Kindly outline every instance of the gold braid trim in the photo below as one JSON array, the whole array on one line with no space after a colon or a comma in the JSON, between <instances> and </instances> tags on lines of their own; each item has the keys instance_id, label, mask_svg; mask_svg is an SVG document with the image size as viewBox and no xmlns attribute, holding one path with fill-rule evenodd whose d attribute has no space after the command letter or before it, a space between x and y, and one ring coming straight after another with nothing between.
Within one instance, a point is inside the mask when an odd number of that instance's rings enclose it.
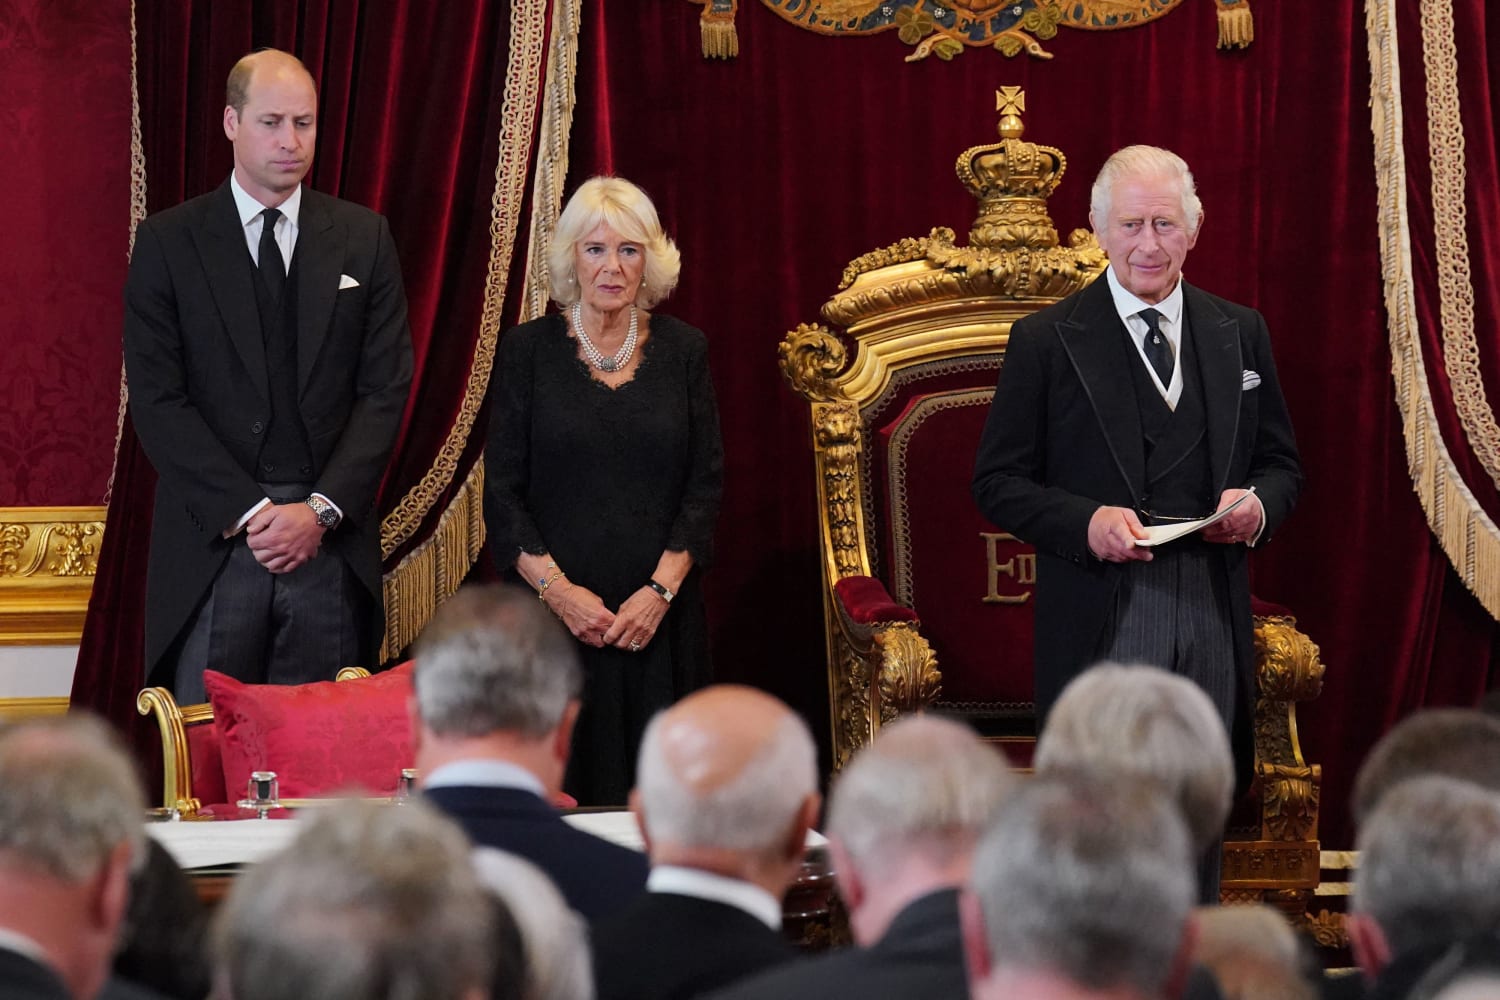
<instances>
[{"instance_id":1,"label":"gold braid trim","mask_svg":"<svg viewBox=\"0 0 1500 1000\"><path fill-rule=\"evenodd\" d=\"M131 63L130 74L131 116L130 167L130 205L128 229L127 258L132 254L138 225L146 217L146 167L142 136L138 76L138 62L136 16L136 5L132 0L130 14ZM101 503L107 508L112 494L124 422L128 405L128 389L123 358L121 363L115 446L113 452L114 458Z\"/></svg>"},{"instance_id":2,"label":"gold braid trim","mask_svg":"<svg viewBox=\"0 0 1500 1000\"><path fill-rule=\"evenodd\" d=\"M1459 100L1452 0L1423 0L1421 14L1431 168L1435 247L1444 362L1452 388L1455 408L1471 448L1492 480L1500 487L1500 427L1489 404L1480 367L1480 352L1475 333L1474 294L1466 229L1466 181L1465 140Z\"/></svg>"},{"instance_id":3,"label":"gold braid trim","mask_svg":"<svg viewBox=\"0 0 1500 1000\"><path fill-rule=\"evenodd\" d=\"M504 94L495 190L492 198L491 249L480 329L461 408L430 469L383 520L381 528L382 558L386 558L415 534L441 494L453 480L486 391L491 369L526 179L526 165L535 132L534 114L539 88L549 0L517 0L511 7L511 40Z\"/></svg>"},{"instance_id":4,"label":"gold braid trim","mask_svg":"<svg viewBox=\"0 0 1500 1000\"><path fill-rule=\"evenodd\" d=\"M1401 0L1366 0L1367 39L1371 69L1371 109L1374 138L1382 266L1396 394L1403 422L1410 476L1431 528L1461 578L1492 616L1500 617L1500 532L1462 480L1439 430L1422 355L1415 314L1402 128L1401 90L1396 33L1396 5Z\"/></svg>"},{"instance_id":5,"label":"gold braid trim","mask_svg":"<svg viewBox=\"0 0 1500 1000\"><path fill-rule=\"evenodd\" d=\"M409 554L382 579L387 626L378 661L389 662L414 641L430 619L438 604L457 590L484 544L483 501L483 462L476 462L462 486L442 515L432 536Z\"/></svg>"},{"instance_id":6,"label":"gold braid trim","mask_svg":"<svg viewBox=\"0 0 1500 1000\"><path fill-rule=\"evenodd\" d=\"M529 320L543 314L550 296L548 251L561 207L569 160L569 141L574 110L580 0L556 0L552 35L553 43L549 55L541 137L533 181L532 212L522 299L522 321Z\"/></svg>"}]
</instances>

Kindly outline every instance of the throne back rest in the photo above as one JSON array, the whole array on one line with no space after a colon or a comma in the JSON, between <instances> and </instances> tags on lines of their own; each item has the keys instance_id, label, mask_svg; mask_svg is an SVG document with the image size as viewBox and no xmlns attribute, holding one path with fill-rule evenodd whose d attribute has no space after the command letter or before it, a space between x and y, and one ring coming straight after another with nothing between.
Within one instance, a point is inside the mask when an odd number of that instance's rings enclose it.
<instances>
[{"instance_id":1,"label":"throne back rest","mask_svg":"<svg viewBox=\"0 0 1500 1000\"><path fill-rule=\"evenodd\" d=\"M864 448L861 486L871 567L897 601L915 609L943 673L942 694L935 708L975 719L1030 721L1033 711L1031 590L1034 583L1034 551L988 523L977 510L969 493L973 461L1002 359L999 349L909 365L894 371L888 387L861 410Z\"/></svg>"}]
</instances>

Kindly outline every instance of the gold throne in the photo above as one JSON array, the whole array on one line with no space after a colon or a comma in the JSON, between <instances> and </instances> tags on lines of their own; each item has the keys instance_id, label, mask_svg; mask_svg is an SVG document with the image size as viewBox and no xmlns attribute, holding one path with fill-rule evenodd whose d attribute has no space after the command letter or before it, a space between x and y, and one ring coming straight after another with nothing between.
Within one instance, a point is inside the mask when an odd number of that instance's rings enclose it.
<instances>
[{"instance_id":1,"label":"gold throne","mask_svg":"<svg viewBox=\"0 0 1500 1000\"><path fill-rule=\"evenodd\" d=\"M986 737L1005 744L1014 763L1027 766L1035 736L1032 669L1034 551L978 514L968 490L974 456L1013 322L1080 289L1101 275L1108 262L1090 231L1075 229L1063 247L1047 210L1047 199L1065 174L1066 159L1059 149L1023 141L1024 94L1005 87L998 96L1000 142L965 149L956 162L958 177L979 203L966 246L947 227L864 254L846 267L837 292L822 306L824 324L802 324L779 346L781 370L794 390L809 402L819 518L834 763L837 771L893 717L927 709L966 718ZM1268 898L1298 913L1318 881L1316 823L1319 769L1304 762L1296 737L1295 702L1317 696L1322 671L1316 648L1286 615L1256 619L1260 693L1255 725L1260 822L1248 821L1225 850L1225 890L1240 898Z\"/></svg>"}]
</instances>

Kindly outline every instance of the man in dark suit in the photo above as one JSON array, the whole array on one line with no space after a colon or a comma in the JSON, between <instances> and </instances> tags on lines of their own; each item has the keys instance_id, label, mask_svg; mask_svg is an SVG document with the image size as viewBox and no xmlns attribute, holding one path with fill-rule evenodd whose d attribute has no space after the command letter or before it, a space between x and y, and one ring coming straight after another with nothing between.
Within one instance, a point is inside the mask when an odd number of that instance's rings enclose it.
<instances>
[{"instance_id":1,"label":"man in dark suit","mask_svg":"<svg viewBox=\"0 0 1500 1000\"><path fill-rule=\"evenodd\" d=\"M329 678L340 666L371 662L382 624L377 492L400 422L412 371L406 301L395 248L385 219L369 210L301 187L314 153L318 102L312 77L295 57L271 49L246 56L230 72L223 126L234 147L234 171L220 189L148 218L139 227L126 288L125 357L133 423L158 476L147 581L146 668L154 683L171 683L179 702L203 702L202 670L208 665L246 681L297 682Z\"/></svg>"},{"instance_id":2,"label":"man in dark suit","mask_svg":"<svg viewBox=\"0 0 1500 1000\"><path fill-rule=\"evenodd\" d=\"M630 797L653 863L646 896L595 930L595 978L598 1000L683 1000L696 997L793 958L794 954L780 936L782 897L801 865L807 831L819 811L815 745L804 721L777 699L748 687L721 685L703 689L656 716L646 729L639 754L636 787Z\"/></svg>"},{"instance_id":3,"label":"man in dark suit","mask_svg":"<svg viewBox=\"0 0 1500 1000\"><path fill-rule=\"evenodd\" d=\"M648 866L644 855L573 828L550 803L560 790L579 707L582 675L574 641L560 623L528 591L499 585L469 586L441 605L416 643L411 712L416 758L426 799L460 823L475 843L519 854L541 868L556 884L571 907L592 921L619 911L643 892Z\"/></svg>"},{"instance_id":4,"label":"man in dark suit","mask_svg":"<svg viewBox=\"0 0 1500 1000\"><path fill-rule=\"evenodd\" d=\"M1198 236L1203 215L1190 172L1179 156L1155 147L1131 146L1114 153L1093 186L1090 221L1111 262L1105 276L1079 292L1014 324L977 458L972 490L979 508L992 522L1036 547L1038 556L1035 640L1037 709L1041 719L1068 681L1096 659L1151 663L1192 678L1208 692L1236 741L1248 769L1248 724L1254 678L1247 548L1265 542L1290 511L1300 490L1301 468L1261 314L1207 293L1181 280L1182 264ZM1215 524L1158 548L1138 546L1150 527L1205 517L1244 498L1244 502Z\"/></svg>"},{"instance_id":5,"label":"man in dark suit","mask_svg":"<svg viewBox=\"0 0 1500 1000\"><path fill-rule=\"evenodd\" d=\"M967 984L959 924L958 889L968 878L974 846L1014 783L1003 756L960 723L935 716L913 716L890 725L841 772L831 793L827 824L829 848L841 897L847 906L856 945L814 960L781 966L715 995L715 1000L865 1000L874 996L894 1000L966 996Z\"/></svg>"},{"instance_id":6,"label":"man in dark suit","mask_svg":"<svg viewBox=\"0 0 1500 1000\"><path fill-rule=\"evenodd\" d=\"M130 871L137 858L144 859L143 794L133 765L110 731L96 719L71 716L67 719L19 725L0 732L0 998L7 1000L87 1000L96 996L107 977L127 907Z\"/></svg>"}]
</instances>

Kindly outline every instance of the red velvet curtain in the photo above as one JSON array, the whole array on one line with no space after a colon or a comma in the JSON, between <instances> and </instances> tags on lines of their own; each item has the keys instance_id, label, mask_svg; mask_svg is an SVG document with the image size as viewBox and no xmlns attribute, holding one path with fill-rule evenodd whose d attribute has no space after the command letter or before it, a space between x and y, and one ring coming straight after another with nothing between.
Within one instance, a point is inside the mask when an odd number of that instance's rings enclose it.
<instances>
[{"instance_id":1,"label":"red velvet curtain","mask_svg":"<svg viewBox=\"0 0 1500 1000\"><path fill-rule=\"evenodd\" d=\"M1213 5L1187 4L1150 25L1114 32L1064 31L1046 44L1055 59L1004 58L990 49L970 49L950 62L902 63L909 50L891 35L831 40L789 25L754 0L739 5L739 58L722 63L701 57L697 6L682 1L632 5L585 0L571 183L610 168L646 187L684 251L682 287L663 307L707 331L726 435L727 479L717 565L707 580L718 676L768 686L818 721L827 714L807 407L779 382L775 345L796 323L816 321L846 262L864 252L945 224L965 233L976 206L951 173L958 152L995 138L994 90L1003 84L1026 87L1028 139L1062 147L1071 165L1050 209L1061 232L1087 225L1088 186L1110 151L1136 141L1173 147L1193 166L1206 209L1206 226L1185 270L1194 283L1260 309L1268 318L1307 473L1307 492L1277 539L1252 559L1256 594L1295 610L1300 626L1320 644L1328 669L1323 697L1303 714L1303 748L1324 767L1324 842L1342 847L1351 841L1343 812L1354 768L1391 719L1423 703L1473 702L1493 663L1494 623L1450 571L1413 494L1393 391L1381 284L1363 4L1357 0L1320 0L1315 19L1300 4L1255 3L1255 42L1247 51L1217 51ZM1479 0L1462 0L1472 47L1494 38L1495 13ZM1471 246L1495 246L1493 229L1471 236Z\"/></svg>"},{"instance_id":2,"label":"red velvet curtain","mask_svg":"<svg viewBox=\"0 0 1500 1000\"><path fill-rule=\"evenodd\" d=\"M222 184L232 166L231 148L222 131L225 77L237 57L258 47L278 47L301 56L320 87L318 150L308 182L315 188L371 207L387 215L402 259L416 359L416 377L406 419L382 494L382 511L388 511L430 467L462 401L479 328L491 244L490 225L508 46L510 5L502 0L456 4L395 0L355 3L314 0L266 0L232 5L201 0L137 0L140 91L149 211L157 211ZM152 744L134 713L134 697L142 682L142 593L155 477L127 421L117 460L114 492L74 684L73 702L92 707L134 731L142 748ZM421 531L388 561L387 569L425 537L446 505L446 497L435 505ZM482 434L471 443L454 481L461 484L482 445Z\"/></svg>"}]
</instances>

